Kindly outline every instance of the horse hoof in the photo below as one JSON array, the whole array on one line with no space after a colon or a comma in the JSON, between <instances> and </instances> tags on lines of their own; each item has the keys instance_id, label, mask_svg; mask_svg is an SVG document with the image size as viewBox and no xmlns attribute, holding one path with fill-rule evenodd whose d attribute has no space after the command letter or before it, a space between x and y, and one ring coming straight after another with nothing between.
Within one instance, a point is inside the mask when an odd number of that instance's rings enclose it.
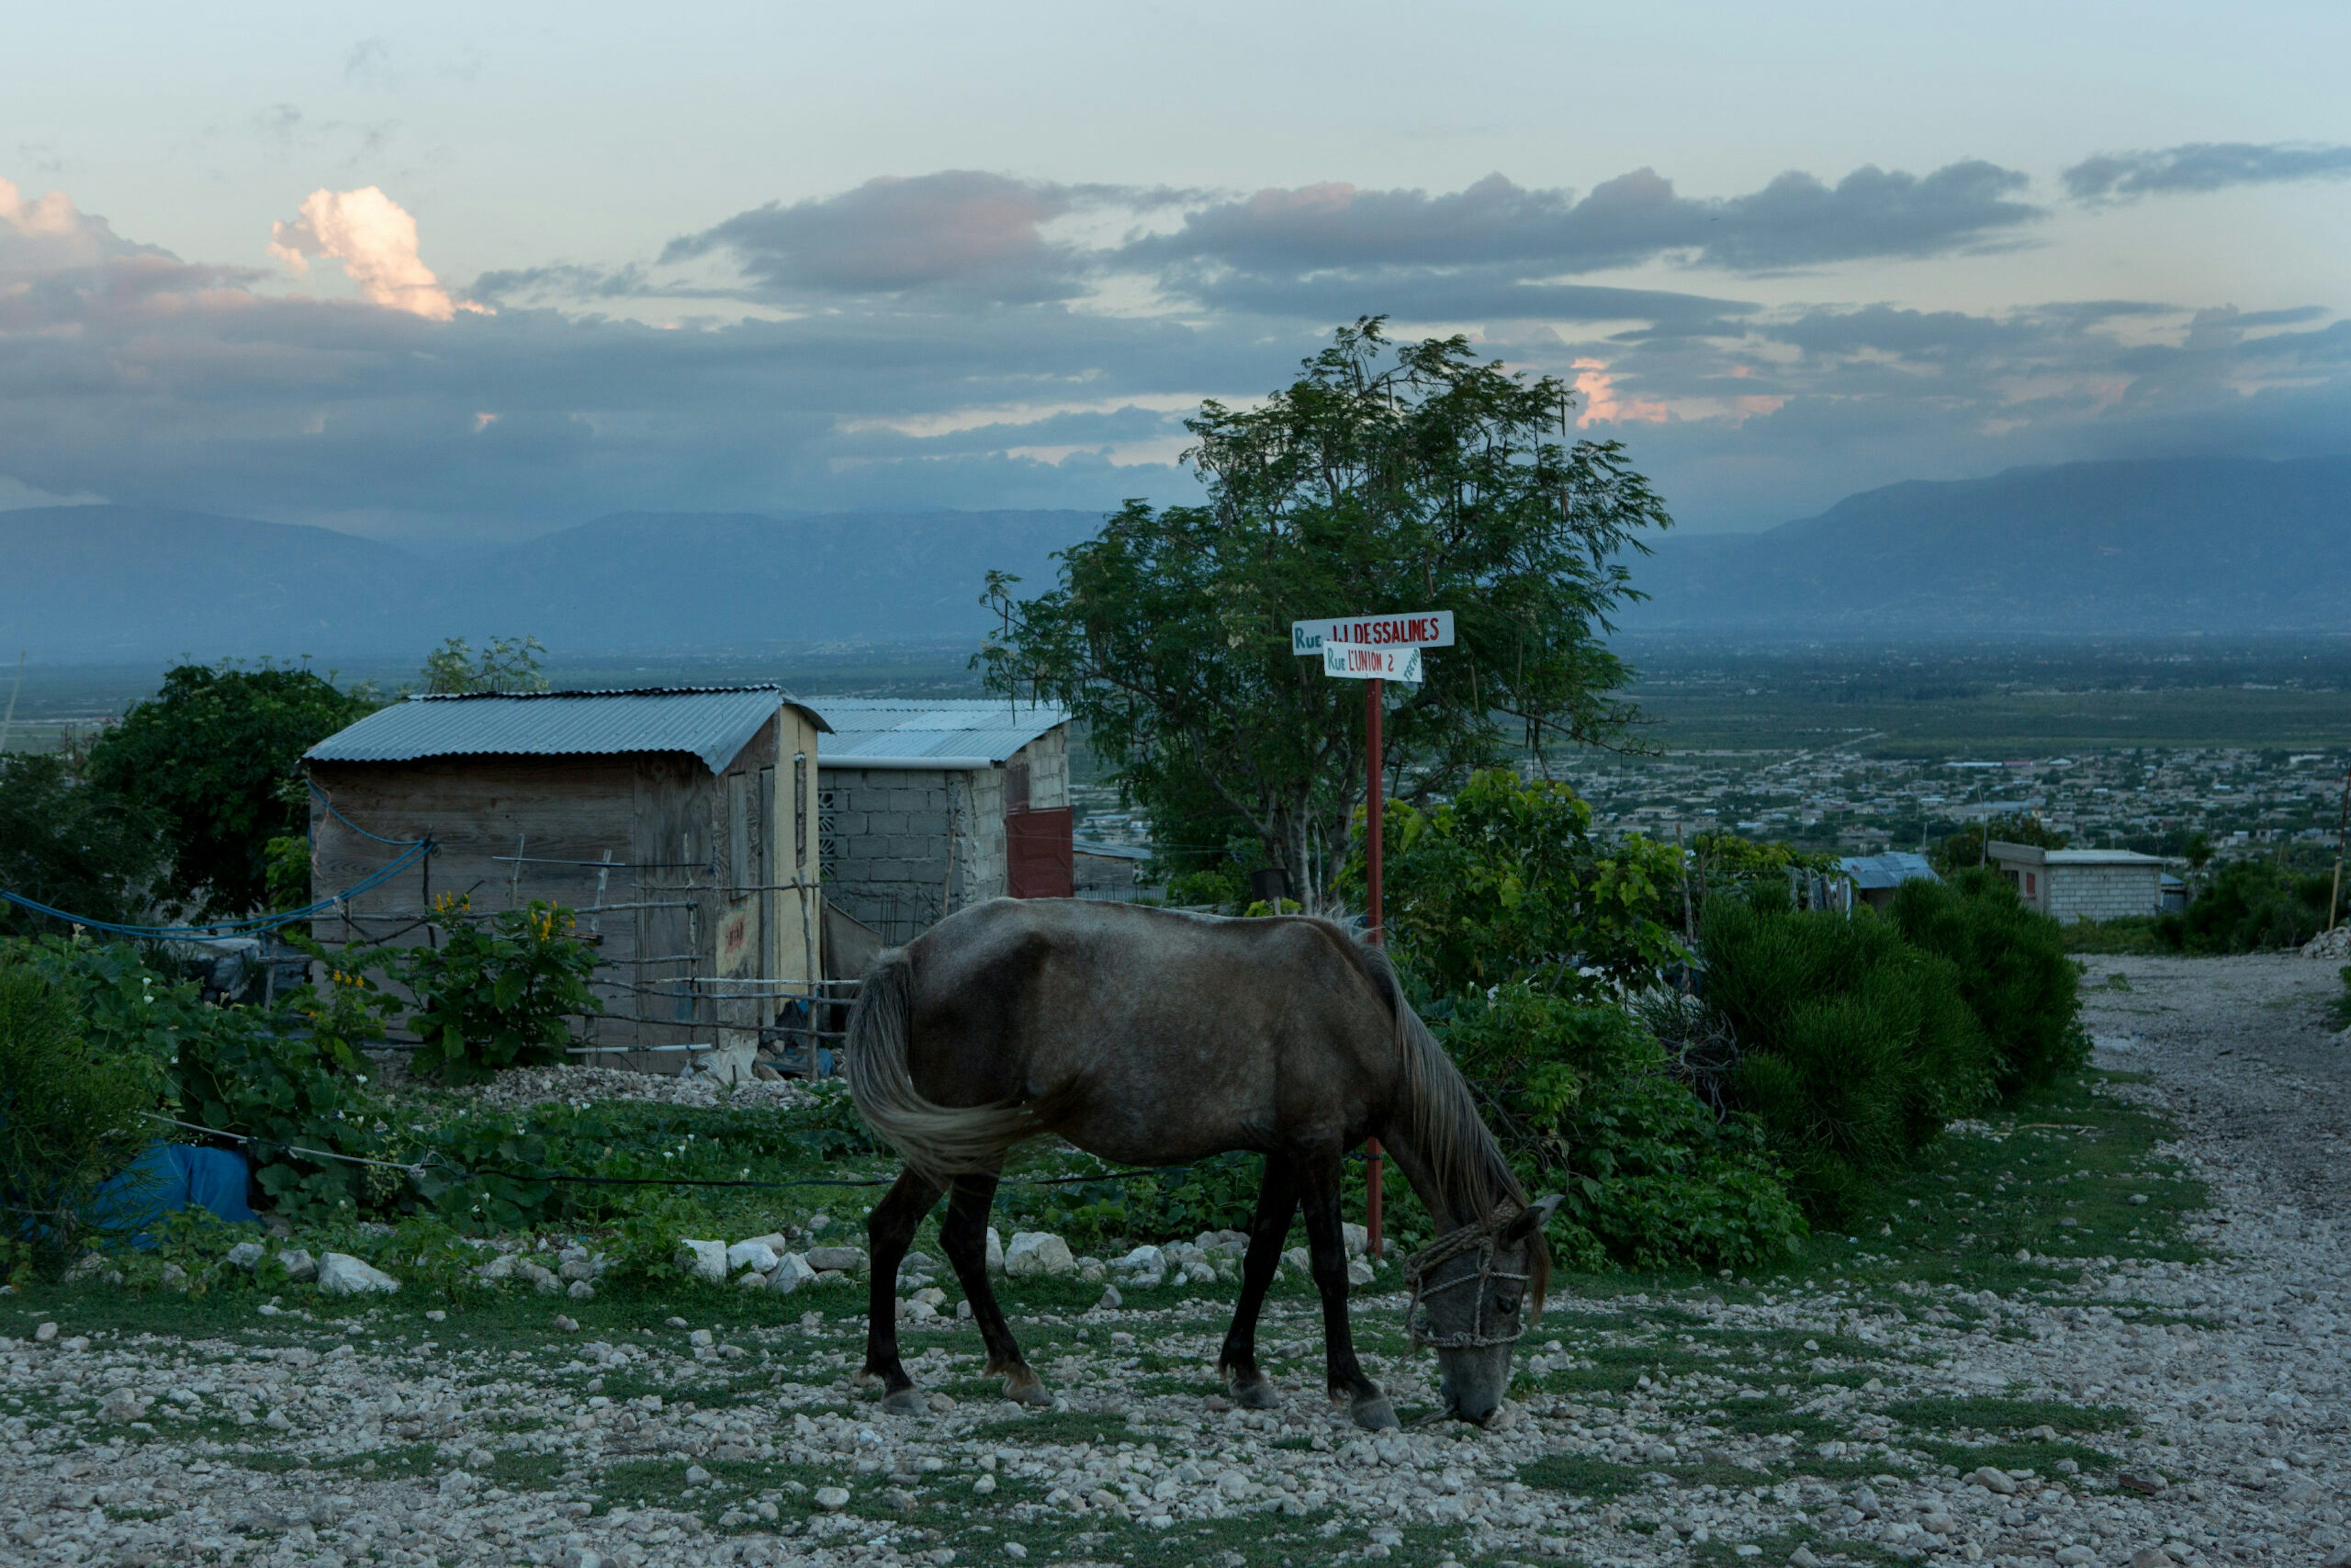
<instances>
[{"instance_id":1,"label":"horse hoof","mask_svg":"<svg viewBox=\"0 0 2351 1568\"><path fill-rule=\"evenodd\" d=\"M1053 1402L1052 1397L1045 1389L1040 1381L1032 1375L1023 1382L1008 1379L1006 1396L1014 1402L1031 1407L1050 1407Z\"/></svg>"},{"instance_id":2,"label":"horse hoof","mask_svg":"<svg viewBox=\"0 0 2351 1568\"><path fill-rule=\"evenodd\" d=\"M1359 1427L1373 1431L1398 1429L1400 1423L1388 1399L1384 1396L1375 1395L1355 1400L1351 1406L1351 1417Z\"/></svg>"},{"instance_id":3,"label":"horse hoof","mask_svg":"<svg viewBox=\"0 0 2351 1568\"><path fill-rule=\"evenodd\" d=\"M888 1395L882 1402L882 1407L886 1414L901 1416L926 1416L929 1412L929 1405L926 1397L919 1388L908 1387Z\"/></svg>"},{"instance_id":4,"label":"horse hoof","mask_svg":"<svg viewBox=\"0 0 2351 1568\"><path fill-rule=\"evenodd\" d=\"M1274 1408L1279 1402L1275 1389L1270 1379L1260 1376L1255 1381L1246 1385L1236 1385L1232 1391L1233 1399L1239 1407L1251 1410L1263 1410Z\"/></svg>"}]
</instances>

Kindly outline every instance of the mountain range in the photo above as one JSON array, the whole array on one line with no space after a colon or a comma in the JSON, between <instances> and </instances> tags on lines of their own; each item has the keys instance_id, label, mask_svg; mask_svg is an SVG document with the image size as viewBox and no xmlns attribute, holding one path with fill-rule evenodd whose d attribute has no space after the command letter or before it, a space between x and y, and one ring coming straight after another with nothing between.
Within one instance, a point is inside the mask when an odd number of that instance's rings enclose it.
<instances>
[{"instance_id":1,"label":"mountain range","mask_svg":"<svg viewBox=\"0 0 2351 1568\"><path fill-rule=\"evenodd\" d=\"M1628 631L1804 633L1824 637L1943 638L2020 634L2165 636L2196 632L2233 634L2351 630L2351 456L2274 462L2221 458L2115 461L2014 469L1981 480L1901 483L1854 495L1821 514L1749 536L1666 534L1652 559L1634 565L1635 582L1653 596L1622 618Z\"/></svg>"},{"instance_id":2,"label":"mountain range","mask_svg":"<svg viewBox=\"0 0 2351 1568\"><path fill-rule=\"evenodd\" d=\"M154 508L85 506L0 511L0 653L22 646L44 662L313 655L413 657L448 635L534 634L559 654L737 651L781 643L967 641L991 623L978 599L990 568L1014 572L1033 588L1052 580L1051 553L1095 532L1100 516L1081 510L791 515L623 513L464 558L440 559L330 529ZM1896 638L2341 632L2351 616L2351 456L2283 462L2204 458L2091 463L2010 471L1984 480L1902 483L1852 496L1822 514L1750 536L1667 534L1633 575L1651 598L1622 617L1626 631Z\"/></svg>"}]
</instances>

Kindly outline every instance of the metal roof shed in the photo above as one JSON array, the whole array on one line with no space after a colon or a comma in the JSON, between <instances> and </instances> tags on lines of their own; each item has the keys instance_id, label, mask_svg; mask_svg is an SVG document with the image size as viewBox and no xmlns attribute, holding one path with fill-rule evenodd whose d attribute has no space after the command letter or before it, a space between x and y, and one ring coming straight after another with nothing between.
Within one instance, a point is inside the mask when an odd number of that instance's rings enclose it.
<instances>
[{"instance_id":1,"label":"metal roof shed","mask_svg":"<svg viewBox=\"0 0 2351 1568\"><path fill-rule=\"evenodd\" d=\"M1985 851L1991 863L2011 880L2024 904L2057 919L2062 924L2155 915L2161 912L2163 862L2158 857L2124 850L2053 850L1993 840Z\"/></svg>"},{"instance_id":2,"label":"metal roof shed","mask_svg":"<svg viewBox=\"0 0 2351 1568\"><path fill-rule=\"evenodd\" d=\"M821 976L820 879L814 802L820 716L772 685L414 697L382 709L315 746L305 758L319 792L311 815L313 889L350 887L398 852L382 841L431 839L435 849L421 864L313 925L321 941L422 942L419 916L439 898L463 898L479 914L549 900L574 908L601 956L595 984L608 1012L581 1023L594 1061L674 1071L692 1059L747 1072L764 1032Z\"/></svg>"},{"instance_id":3,"label":"metal roof shed","mask_svg":"<svg viewBox=\"0 0 2351 1568\"><path fill-rule=\"evenodd\" d=\"M1068 713L1053 706L996 700L814 698L832 733L822 757L820 817L828 901L895 941L904 941L951 912L987 898L1073 895L1072 818L1068 789Z\"/></svg>"}]
</instances>

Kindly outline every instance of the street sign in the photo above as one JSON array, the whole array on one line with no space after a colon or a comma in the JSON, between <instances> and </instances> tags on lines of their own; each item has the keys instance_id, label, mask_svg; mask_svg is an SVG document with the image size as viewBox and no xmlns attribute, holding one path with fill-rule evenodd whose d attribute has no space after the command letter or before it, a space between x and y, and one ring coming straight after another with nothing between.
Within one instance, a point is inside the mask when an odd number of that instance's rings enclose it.
<instances>
[{"instance_id":1,"label":"street sign","mask_svg":"<svg viewBox=\"0 0 2351 1568\"><path fill-rule=\"evenodd\" d=\"M1378 680L1395 680L1417 685L1423 680L1420 649L1416 647L1389 648L1369 648L1324 641L1321 648L1325 675L1337 677Z\"/></svg>"},{"instance_id":2,"label":"street sign","mask_svg":"<svg viewBox=\"0 0 2351 1568\"><path fill-rule=\"evenodd\" d=\"M1449 610L1293 621L1293 654L1305 657L1332 643L1375 649L1453 646L1455 641L1453 614Z\"/></svg>"},{"instance_id":3,"label":"street sign","mask_svg":"<svg viewBox=\"0 0 2351 1568\"><path fill-rule=\"evenodd\" d=\"M1383 944L1383 753L1381 709L1384 682L1392 679L1417 685L1423 678L1421 649L1455 644L1453 612L1435 611L1293 621L1293 653L1301 658L1321 654L1326 676L1366 680L1365 703L1368 936L1374 944ZM1375 1258L1383 1252L1382 1148L1377 1138L1367 1143L1367 1223L1370 1250Z\"/></svg>"}]
</instances>

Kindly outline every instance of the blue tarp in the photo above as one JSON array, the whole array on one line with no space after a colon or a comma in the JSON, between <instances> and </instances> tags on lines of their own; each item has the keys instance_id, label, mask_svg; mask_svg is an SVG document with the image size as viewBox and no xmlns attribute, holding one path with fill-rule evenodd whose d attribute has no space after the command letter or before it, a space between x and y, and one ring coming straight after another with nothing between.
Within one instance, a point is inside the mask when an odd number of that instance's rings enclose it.
<instances>
[{"instance_id":1,"label":"blue tarp","mask_svg":"<svg viewBox=\"0 0 2351 1568\"><path fill-rule=\"evenodd\" d=\"M143 1232L166 1214L193 1207L203 1207L228 1222L252 1222L257 1218L246 1201L249 1171L245 1156L232 1151L175 1144L160 1144L152 1146L125 1170L101 1186L86 1217L93 1227L120 1234L139 1232L132 1244L142 1248L154 1246L154 1238Z\"/></svg>"}]
</instances>

